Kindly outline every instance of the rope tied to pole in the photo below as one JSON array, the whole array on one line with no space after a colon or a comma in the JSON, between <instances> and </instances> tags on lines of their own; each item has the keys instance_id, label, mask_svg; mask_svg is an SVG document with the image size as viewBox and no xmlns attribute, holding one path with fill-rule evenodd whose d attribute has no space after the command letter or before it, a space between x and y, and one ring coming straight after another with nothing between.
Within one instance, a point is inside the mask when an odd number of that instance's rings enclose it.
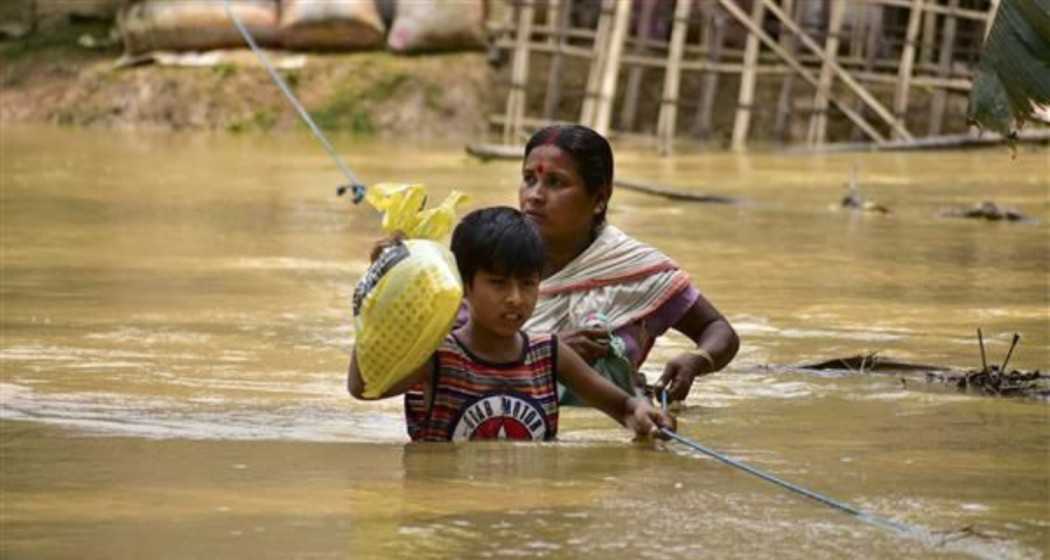
<instances>
[{"instance_id":1,"label":"rope tied to pole","mask_svg":"<svg viewBox=\"0 0 1050 560\"><path fill-rule=\"evenodd\" d=\"M812 499L840 511L854 516L864 522L891 531L901 534L914 534L917 530L907 525L903 524L865 512L853 506L781 479L758 469L736 460L680 435L666 427L659 427L660 433L672 440L730 466L737 468L788 490ZM661 394L661 404L665 411L668 405L666 389Z\"/></svg>"},{"instance_id":2,"label":"rope tied to pole","mask_svg":"<svg viewBox=\"0 0 1050 560\"><path fill-rule=\"evenodd\" d=\"M337 195L342 195L349 190L352 194L353 204L359 203L364 199L366 187L363 183L359 181L328 140L295 96L285 81L278 73L266 55L259 47L250 33L231 8L230 0L223 0L226 13L252 50L260 60L272 79L278 86L303 120L318 139L347 179L348 184L337 187Z\"/></svg>"}]
</instances>

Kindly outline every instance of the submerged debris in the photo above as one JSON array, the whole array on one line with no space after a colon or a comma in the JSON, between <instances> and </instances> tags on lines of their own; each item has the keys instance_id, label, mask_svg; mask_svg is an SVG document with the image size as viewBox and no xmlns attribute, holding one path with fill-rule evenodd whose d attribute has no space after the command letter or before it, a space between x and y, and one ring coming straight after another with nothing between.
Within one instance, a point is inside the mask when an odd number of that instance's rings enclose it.
<instances>
[{"instance_id":1,"label":"submerged debris","mask_svg":"<svg viewBox=\"0 0 1050 560\"><path fill-rule=\"evenodd\" d=\"M991 201L985 201L966 209L950 209L943 211L941 215L946 217L950 217L974 219L982 219L990 221L1030 221L1027 217L1016 210L999 206L995 203Z\"/></svg>"},{"instance_id":2,"label":"submerged debris","mask_svg":"<svg viewBox=\"0 0 1050 560\"><path fill-rule=\"evenodd\" d=\"M1028 372L1017 370L1001 372L997 366L992 366L987 370L971 370L961 373L929 372L926 375L928 382L940 382L954 385L961 390L974 390L988 395L1003 396L1024 396L1046 398L1050 398L1050 376L1043 374L1038 370Z\"/></svg>"},{"instance_id":3,"label":"submerged debris","mask_svg":"<svg viewBox=\"0 0 1050 560\"><path fill-rule=\"evenodd\" d=\"M857 178L857 166L852 166L849 183L845 186L848 191L839 204L840 207L857 211L879 213L886 214L891 212L888 208L872 201L864 198L859 189Z\"/></svg>"},{"instance_id":4,"label":"submerged debris","mask_svg":"<svg viewBox=\"0 0 1050 560\"><path fill-rule=\"evenodd\" d=\"M1005 396L1025 396L1050 397L1050 384L1044 387L1040 380L1050 380L1048 376L1042 374L1037 370L1026 372L1017 370L1011 371L1006 369L1013 352L1020 340L1020 334L1014 333L1011 345L1001 365L988 366L982 331L978 328L977 333L982 365L981 370L968 370L964 373L938 376L932 372L927 374L927 378L952 384L961 390L973 388L990 395Z\"/></svg>"},{"instance_id":5,"label":"submerged debris","mask_svg":"<svg viewBox=\"0 0 1050 560\"><path fill-rule=\"evenodd\" d=\"M876 352L866 354L832 359L811 364L798 365L797 368L812 370L845 370L863 373L867 371L916 371L945 370L948 369L932 365L908 363L878 356Z\"/></svg>"},{"instance_id":6,"label":"submerged debris","mask_svg":"<svg viewBox=\"0 0 1050 560\"><path fill-rule=\"evenodd\" d=\"M978 328L978 336L983 366L979 369L964 369L906 362L880 357L875 353L862 354L796 366L792 369L815 371L839 371L849 373L880 373L899 374L902 387L908 387L908 380L924 380L928 383L937 383L954 387L959 390L987 395L1009 397L1024 397L1050 400L1050 375L1038 371L1009 370L1007 366L1020 337L1017 333L1001 365L987 365L982 332Z\"/></svg>"}]
</instances>

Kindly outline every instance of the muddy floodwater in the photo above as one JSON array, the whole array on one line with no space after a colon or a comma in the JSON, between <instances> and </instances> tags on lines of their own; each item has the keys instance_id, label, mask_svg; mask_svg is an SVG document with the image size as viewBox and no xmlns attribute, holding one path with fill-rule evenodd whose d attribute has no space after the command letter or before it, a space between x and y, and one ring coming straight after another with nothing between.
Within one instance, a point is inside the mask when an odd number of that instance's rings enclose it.
<instances>
[{"instance_id":1,"label":"muddy floodwater","mask_svg":"<svg viewBox=\"0 0 1050 560\"><path fill-rule=\"evenodd\" d=\"M866 352L906 361L979 368L976 328L984 330L990 363L1001 363L1014 331L1023 335L1010 367L1046 370L1050 365L1050 149L1021 147L1014 160L1007 149L899 154L701 154L662 159L645 150L617 152L619 177L742 199L735 206L675 202L618 189L612 200L610 221L673 256L738 329L744 345L729 369L696 384L679 419L681 434L769 473L909 527L904 533L890 532L674 444L632 442L627 433L593 410L565 409L558 443L545 444L408 445L399 400L357 403L345 393L345 367L354 333L349 299L380 226L377 214L334 195L342 176L309 136L163 134L5 127L0 135L1 346L0 351L0 558L503 558L1044 558L1050 555L1050 406L1041 401L982 397L883 374L817 374L771 368ZM459 145L421 147L334 139L339 150L363 181L426 182L435 202L454 188L470 193L472 206L515 203L519 163L472 161ZM994 223L940 217L942 209L968 207L987 199L1019 211L1032 222ZM836 210L854 165L862 194L893 211L885 216ZM661 338L644 369L652 379L688 341L677 335Z\"/></svg>"}]
</instances>

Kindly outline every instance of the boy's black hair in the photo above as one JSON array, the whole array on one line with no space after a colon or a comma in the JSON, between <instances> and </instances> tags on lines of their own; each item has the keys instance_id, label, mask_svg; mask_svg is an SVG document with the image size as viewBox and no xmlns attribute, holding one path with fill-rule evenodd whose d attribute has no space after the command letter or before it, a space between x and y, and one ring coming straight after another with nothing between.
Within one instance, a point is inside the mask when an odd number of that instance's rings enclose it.
<instances>
[{"instance_id":1,"label":"boy's black hair","mask_svg":"<svg viewBox=\"0 0 1050 560\"><path fill-rule=\"evenodd\" d=\"M544 261L544 250L542 241L535 228L519 210L509 207L490 207L476 210L466 215L456 227L452 235L451 246L464 285L469 286L478 270L483 270L496 274L518 277L524 277L541 274Z\"/></svg>"}]
</instances>

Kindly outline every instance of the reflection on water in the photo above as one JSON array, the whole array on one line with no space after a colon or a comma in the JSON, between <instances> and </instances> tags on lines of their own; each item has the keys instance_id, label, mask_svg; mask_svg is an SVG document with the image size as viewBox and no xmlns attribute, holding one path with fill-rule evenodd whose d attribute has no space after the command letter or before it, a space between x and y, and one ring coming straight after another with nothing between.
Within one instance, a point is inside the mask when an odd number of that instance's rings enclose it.
<instances>
[{"instance_id":1,"label":"reflection on water","mask_svg":"<svg viewBox=\"0 0 1050 560\"><path fill-rule=\"evenodd\" d=\"M3 460L0 556L46 558L217 557L444 557L453 556L638 557L1039 557L1050 548L1050 442L1046 404L979 398L881 376L815 376L764 370L763 364L792 364L867 351L905 360L963 366L979 364L974 329L983 327L992 361L1000 362L1015 330L1024 336L1010 364L1046 370L1050 363L1050 151L1022 149L1015 161L1004 151L805 156L704 154L663 160L646 153L618 152L619 176L743 198L739 207L687 205L617 190L611 221L672 254L739 329L745 344L731 370L698 383L680 420L685 435L784 478L927 532L902 539L674 445L635 444L607 419L590 411L566 410L559 443L547 445L406 446L400 401L351 402L342 376L353 332L348 299L378 230L378 216L333 195L341 177L309 137L185 136L17 128L4 131L0 199L2 257L0 379ZM425 149L344 141L338 144L359 176L370 180L425 181L437 201L454 187L471 193L475 206L515 203L517 163L475 163L454 147ZM942 207L970 205L988 197L1036 218L1036 224L978 223L937 217ZM833 211L854 163L865 195L895 210L888 216ZM645 372L653 377L686 340L674 335L659 341Z\"/></svg>"}]
</instances>

